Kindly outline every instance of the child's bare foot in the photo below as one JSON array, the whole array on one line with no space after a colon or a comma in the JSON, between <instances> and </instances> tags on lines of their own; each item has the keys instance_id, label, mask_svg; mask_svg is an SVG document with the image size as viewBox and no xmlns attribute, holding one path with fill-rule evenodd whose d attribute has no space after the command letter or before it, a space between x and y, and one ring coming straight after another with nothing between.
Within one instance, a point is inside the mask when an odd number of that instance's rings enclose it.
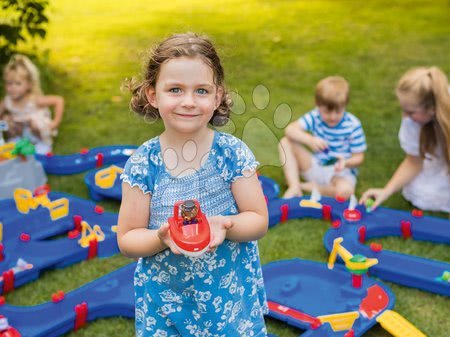
<instances>
[{"instance_id":1,"label":"child's bare foot","mask_svg":"<svg viewBox=\"0 0 450 337\"><path fill-rule=\"evenodd\" d=\"M290 198L295 197L299 197L303 195L300 185L294 185L288 187L283 196L283 198L287 199Z\"/></svg>"}]
</instances>

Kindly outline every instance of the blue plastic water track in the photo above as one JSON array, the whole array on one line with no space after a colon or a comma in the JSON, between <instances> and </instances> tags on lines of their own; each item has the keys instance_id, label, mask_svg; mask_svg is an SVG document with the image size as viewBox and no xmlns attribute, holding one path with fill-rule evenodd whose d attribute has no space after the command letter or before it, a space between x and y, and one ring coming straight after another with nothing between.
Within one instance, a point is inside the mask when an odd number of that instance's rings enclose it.
<instances>
[{"instance_id":1,"label":"blue plastic water track","mask_svg":"<svg viewBox=\"0 0 450 337\"><path fill-rule=\"evenodd\" d=\"M81 232L72 238L68 236L68 232L74 230L74 216L79 216L92 227L98 225L104 234L104 240L97 243L95 256L104 257L111 256L119 252L117 244L116 234L113 230L113 226L117 225L117 214L101 211L99 213L95 203L61 193L49 193L49 199L54 200L64 197L69 199L69 211L68 215L57 220L51 220L48 209L41 207L31 211L27 214L21 214L16 210L14 200L6 199L0 201L0 206L8 206L8 213L3 207L0 219L3 225L3 259L0 263L0 294L5 290L5 272L13 272L13 287L16 288L37 278L42 269L60 268L89 258L89 247L82 247L79 243Z\"/></svg>"},{"instance_id":2,"label":"blue plastic water track","mask_svg":"<svg viewBox=\"0 0 450 337\"><path fill-rule=\"evenodd\" d=\"M285 322L290 325L305 330L301 337L343 337L352 329L355 337L360 336L378 322L375 319L385 311L394 307L395 297L389 288L381 282L364 275L361 289L356 289L351 286L350 274L342 265L336 265L333 270L328 269L326 264L317 262L299 259L288 260L272 262L263 266L263 273L267 298L269 302L270 316ZM321 322L320 317L335 314L341 314L333 319L344 324L347 319L348 326L343 328L335 332L330 322Z\"/></svg>"},{"instance_id":3,"label":"blue plastic water track","mask_svg":"<svg viewBox=\"0 0 450 337\"><path fill-rule=\"evenodd\" d=\"M126 161L137 147L134 145L114 145L110 146L106 146L89 149L81 153L66 155L42 155L36 154L35 156L43 165L45 171L50 174L61 175L66 175L79 173L105 165Z\"/></svg>"}]
</instances>

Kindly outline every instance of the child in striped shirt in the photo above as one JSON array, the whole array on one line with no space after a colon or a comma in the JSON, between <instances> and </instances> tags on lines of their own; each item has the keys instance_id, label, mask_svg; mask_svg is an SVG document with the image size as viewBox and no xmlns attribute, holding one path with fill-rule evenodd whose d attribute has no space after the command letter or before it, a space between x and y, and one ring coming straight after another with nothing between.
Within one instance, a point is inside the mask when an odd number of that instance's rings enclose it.
<instances>
[{"instance_id":1,"label":"child in striped shirt","mask_svg":"<svg viewBox=\"0 0 450 337\"><path fill-rule=\"evenodd\" d=\"M349 84L345 79L339 76L331 76L323 79L316 85L315 96L316 108L301 117L287 126L285 133L285 137L281 139L279 146L279 153L288 187L283 197L288 198L296 196L302 196L303 191L311 191L314 186L322 195L348 198L354 193L357 177L357 169L362 163L364 159L364 152L367 148L363 129L360 120L346 110L346 106L349 100ZM300 183L300 175L305 179L304 183Z\"/></svg>"}]
</instances>

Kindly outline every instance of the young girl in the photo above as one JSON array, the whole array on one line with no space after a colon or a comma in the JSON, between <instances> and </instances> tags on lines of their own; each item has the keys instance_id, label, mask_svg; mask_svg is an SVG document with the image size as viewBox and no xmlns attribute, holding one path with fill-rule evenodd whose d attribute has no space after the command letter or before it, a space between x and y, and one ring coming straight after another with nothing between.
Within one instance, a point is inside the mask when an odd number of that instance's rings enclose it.
<instances>
[{"instance_id":1,"label":"young girl","mask_svg":"<svg viewBox=\"0 0 450 337\"><path fill-rule=\"evenodd\" d=\"M37 68L26 56L20 55L15 55L5 67L3 75L5 83L6 96L0 103L0 117L5 114L4 119L9 123L9 137L13 140L22 137L28 137L35 145L36 152L44 154L52 151L52 136L56 135L58 127L62 120L64 109L64 101L62 97L58 96L47 96L43 95L40 85L39 72ZM53 107L54 111L54 119L51 118L51 113L48 107Z\"/></svg>"},{"instance_id":2,"label":"young girl","mask_svg":"<svg viewBox=\"0 0 450 337\"><path fill-rule=\"evenodd\" d=\"M364 193L360 201L362 203L371 198L375 199L372 209L376 207L394 193L403 188L403 196L417 207L426 210L450 212L450 97L447 77L438 67L429 68L414 68L404 74L397 85L396 92L400 105L403 111L403 117L399 133L400 145L407 155L384 188L380 189L370 189Z\"/></svg>"},{"instance_id":3,"label":"young girl","mask_svg":"<svg viewBox=\"0 0 450 337\"><path fill-rule=\"evenodd\" d=\"M194 34L173 35L155 48L146 67L144 80L131 88L133 95L130 107L139 114L149 117L161 117L165 128L162 134L145 142L128 160L123 175L123 191L118 223L118 242L121 252L127 256L139 258L135 276L136 316L136 336L267 336L263 315L268 312L256 240L262 237L268 229L268 215L265 200L255 170L258 164L249 148L240 140L230 135L212 130L208 125L223 125L228 118L231 102L224 86L224 72L214 47L208 39ZM212 237L209 251L200 257L194 258L181 255L172 241L167 221L172 214L175 201L197 199L210 224Z\"/></svg>"}]
</instances>

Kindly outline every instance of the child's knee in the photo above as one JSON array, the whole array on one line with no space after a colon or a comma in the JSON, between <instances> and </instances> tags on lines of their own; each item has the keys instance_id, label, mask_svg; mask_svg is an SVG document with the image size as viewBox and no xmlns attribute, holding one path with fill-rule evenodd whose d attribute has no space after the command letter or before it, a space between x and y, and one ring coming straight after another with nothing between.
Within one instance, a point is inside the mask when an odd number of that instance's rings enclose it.
<instances>
[{"instance_id":1,"label":"child's knee","mask_svg":"<svg viewBox=\"0 0 450 337\"><path fill-rule=\"evenodd\" d=\"M343 198L348 199L354 194L355 189L353 185L349 182L345 180L341 180L335 183L335 196Z\"/></svg>"}]
</instances>

